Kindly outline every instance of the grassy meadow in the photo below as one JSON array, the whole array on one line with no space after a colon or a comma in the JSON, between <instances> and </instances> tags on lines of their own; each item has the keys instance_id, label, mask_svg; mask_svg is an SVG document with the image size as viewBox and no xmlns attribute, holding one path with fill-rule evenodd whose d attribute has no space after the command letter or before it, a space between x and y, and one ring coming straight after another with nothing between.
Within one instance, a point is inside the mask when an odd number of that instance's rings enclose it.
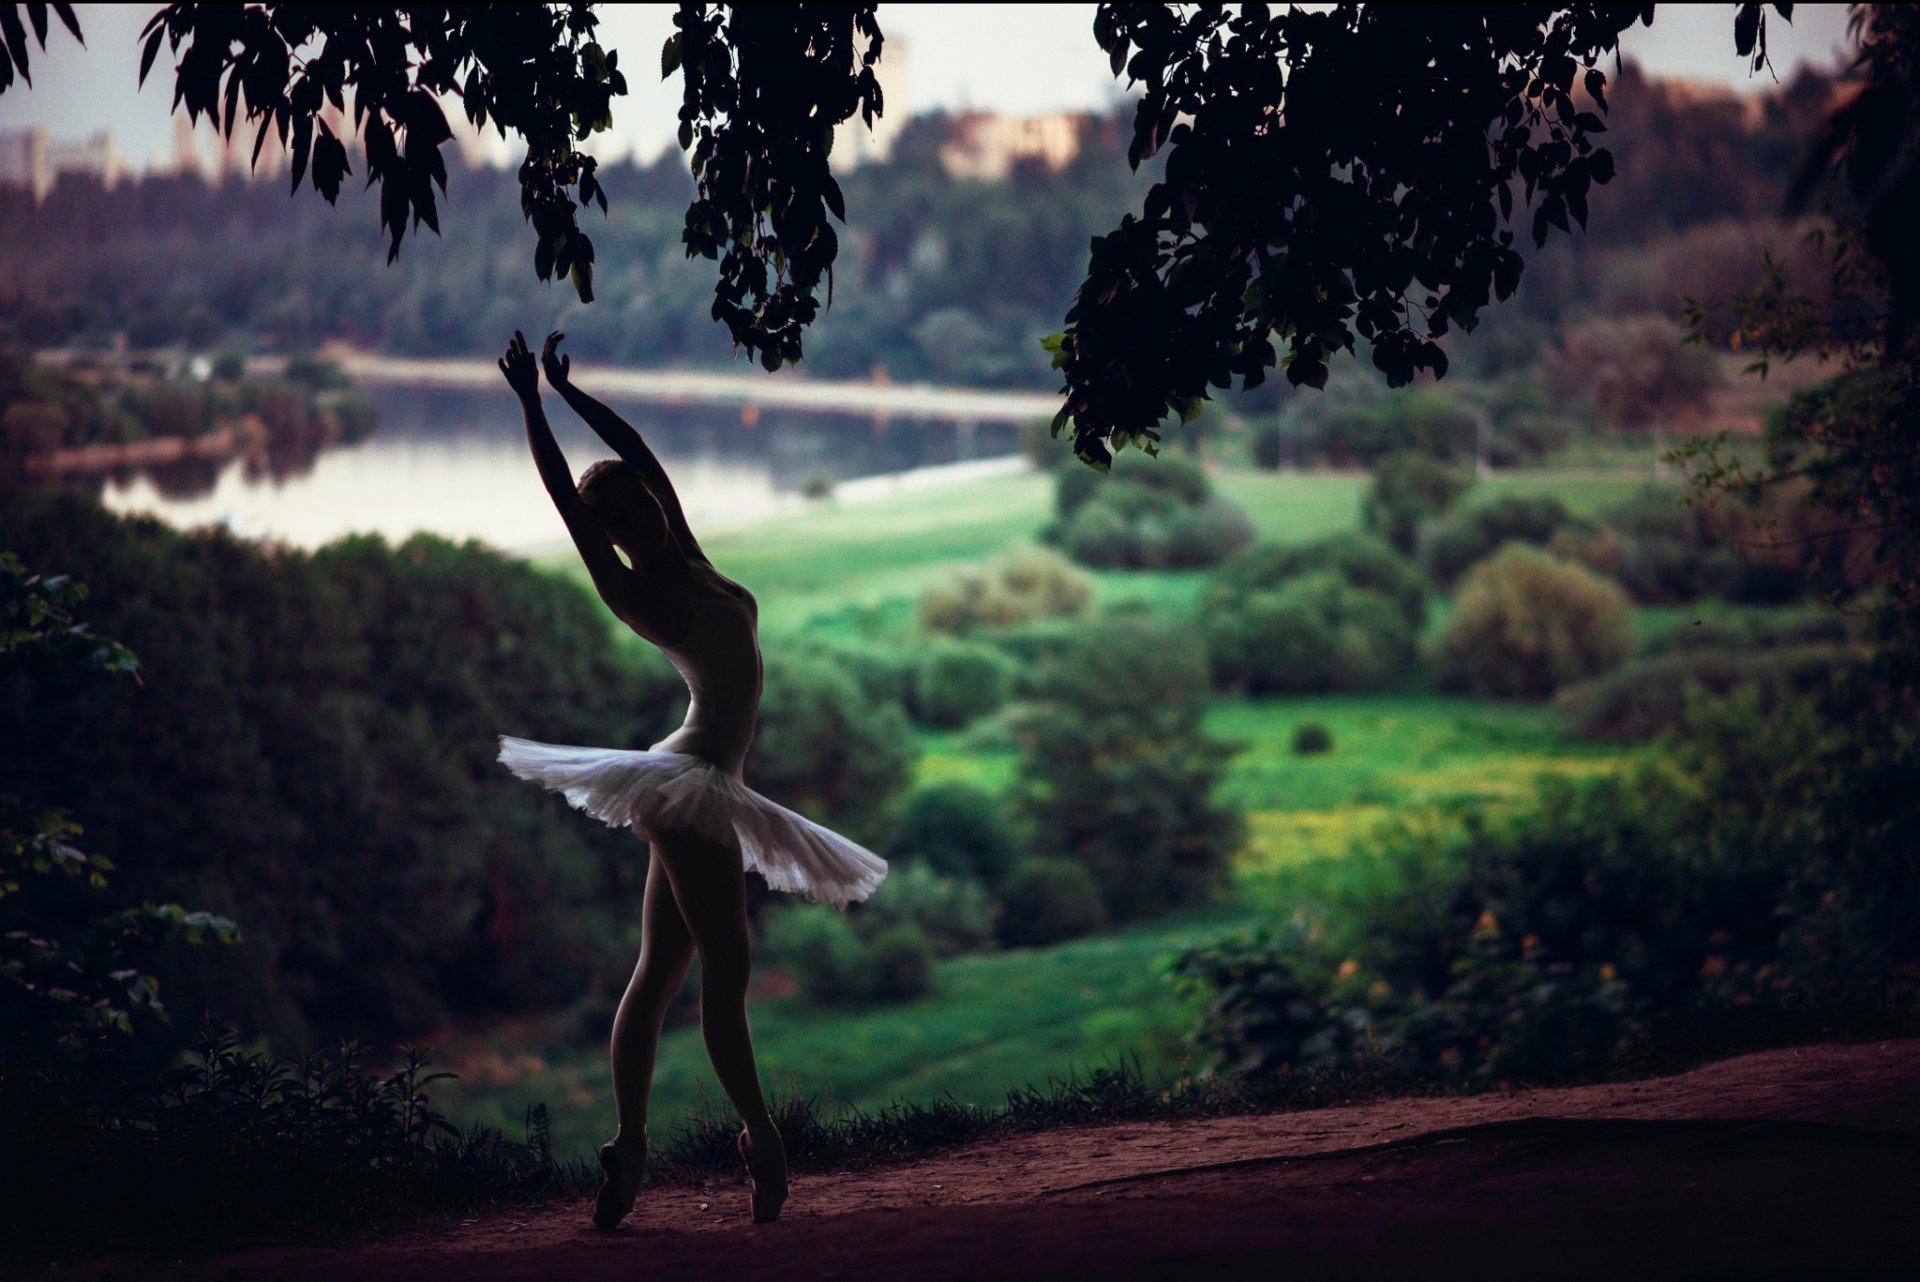
<instances>
[{"instance_id":1,"label":"grassy meadow","mask_svg":"<svg viewBox=\"0 0 1920 1282\"><path fill-rule=\"evenodd\" d=\"M1208 909L1046 948L990 951L939 962L932 994L907 1004L822 1008L783 992L777 976L766 976L754 1012L756 1041L769 1088L870 1112L897 1100L951 1099L994 1108L1009 1089L1132 1058L1153 1078L1192 1068L1186 1038L1197 1000L1176 990L1165 971L1177 950L1260 924L1285 888L1289 870L1313 860L1348 861L1364 877L1370 836L1381 824L1439 822L1462 806L1497 805L1529 796L1542 776L1579 776L1620 769L1636 752L1574 740L1547 708L1441 697L1417 685L1399 694L1260 700L1217 696L1206 717L1207 732L1237 748L1220 796L1249 819L1229 893ZM1051 517L1052 481L1031 473L839 504L831 501L706 539L713 560L760 595L764 644L804 635L855 635L912 645L919 592L1028 539ZM584 1153L612 1131L602 1047L546 1044L525 1029L484 1032L452 1059L483 1059L497 1070L446 1086L442 1099L456 1118L517 1130L529 1102L549 1103L558 1151ZM1300 542L1359 526L1365 474L1235 472L1217 477L1218 488L1249 511L1263 539ZM918 730L918 780L956 779L1000 789L1013 777L1017 754L990 732ZM692 1110L721 1104L696 1026L668 1032L658 1066L652 1126L662 1135ZM1646 485L1647 472L1518 472L1485 479L1471 500L1550 492L1578 514L1600 511ZM1136 602L1169 617L1192 616L1208 573L1095 571L1099 604ZM1642 612L1642 638L1687 625L1700 611L1679 607ZM1294 731L1311 721L1331 732L1332 750L1307 757L1292 751ZM557 573L581 575L570 557L542 563Z\"/></svg>"}]
</instances>

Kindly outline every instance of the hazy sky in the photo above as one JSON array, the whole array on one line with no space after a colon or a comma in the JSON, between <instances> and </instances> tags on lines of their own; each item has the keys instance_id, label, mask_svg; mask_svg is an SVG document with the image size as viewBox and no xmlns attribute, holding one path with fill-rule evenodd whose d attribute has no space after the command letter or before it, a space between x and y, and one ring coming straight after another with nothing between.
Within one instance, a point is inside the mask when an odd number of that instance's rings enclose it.
<instances>
[{"instance_id":1,"label":"hazy sky","mask_svg":"<svg viewBox=\"0 0 1920 1282\"><path fill-rule=\"evenodd\" d=\"M1103 107L1120 92L1090 34L1093 5L946 5L882 4L882 28L904 54L905 101L889 103L892 111L972 107L1016 115ZM44 123L56 137L76 137L110 127L120 149L138 165L169 155L172 146L170 58L164 49L145 91L136 94L139 30L156 5L85 5L79 11L88 46L82 50L56 22L49 34L49 51L33 50L34 89L17 83L0 98L0 128ZM603 8L602 42L621 51L632 93L615 104L615 133L602 155L634 150L649 157L667 144L675 128L678 80L662 86L656 73L660 44L671 31L671 5L616 5ZM1751 77L1732 47L1732 5L1662 5L1653 29L1636 27L1627 40L1626 52L1656 74L1682 76L1749 91L1768 87L1769 76ZM1769 15L1775 69L1784 80L1802 60L1831 66L1845 45L1846 6L1801 4L1790 26Z\"/></svg>"}]
</instances>

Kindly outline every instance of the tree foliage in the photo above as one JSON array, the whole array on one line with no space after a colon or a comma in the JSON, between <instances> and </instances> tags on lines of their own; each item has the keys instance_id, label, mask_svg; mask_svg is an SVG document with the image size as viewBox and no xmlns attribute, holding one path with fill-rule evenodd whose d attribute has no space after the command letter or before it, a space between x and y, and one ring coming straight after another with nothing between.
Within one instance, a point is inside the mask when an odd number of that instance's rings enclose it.
<instances>
[{"instance_id":1,"label":"tree foliage","mask_svg":"<svg viewBox=\"0 0 1920 1282\"><path fill-rule=\"evenodd\" d=\"M1911 645L1920 615L1920 337L1920 250L1911 231L1920 219L1920 15L1907 5L1873 5L1855 10L1859 90L1832 115L1797 184L1796 197L1806 199L1832 170L1845 180L1833 232L1818 232L1820 246L1830 250L1831 271L1814 296L1777 261L1758 285L1724 304L1693 305L1688 317L1702 337L1730 311L1734 342L1756 356L1749 370L1764 377L1774 363L1809 357L1837 368L1832 380L1792 397L1768 434L1766 459L1755 468L1725 451L1726 435L1682 448L1678 457L1700 464L1693 473L1699 496L1709 502L1731 497L1753 503L1770 493L1810 484L1812 503L1828 517L1825 529L1786 537L1843 560L1847 542L1863 535L1872 543L1871 558L1888 583L1886 618L1902 627Z\"/></svg>"},{"instance_id":2,"label":"tree foliage","mask_svg":"<svg viewBox=\"0 0 1920 1282\"><path fill-rule=\"evenodd\" d=\"M31 88L30 57L26 28L20 19L23 12L41 49L46 49L49 9L77 40L84 42L73 7L69 4L34 4L0 5L0 93L5 93L16 77Z\"/></svg>"},{"instance_id":3,"label":"tree foliage","mask_svg":"<svg viewBox=\"0 0 1920 1282\"><path fill-rule=\"evenodd\" d=\"M344 132L360 134L368 187L380 184L379 224L390 237L388 260L393 261L410 226L440 230L435 188L447 192L447 169L440 149L453 137L438 99L457 98L472 125L519 133L528 149L519 171L523 213L536 232L535 269L540 278L569 277L583 302L592 300L594 246L578 224L577 209L607 202L594 173L598 163L577 145L611 124L611 101L627 91L616 54L598 44L591 4L566 5L432 6L394 7L362 6L173 4L158 13L143 31L141 81L152 70L164 40L176 57L173 104L195 122L204 115L229 138L241 121L256 128L252 152L255 164L270 135L291 149L293 191L306 179L331 204L352 171Z\"/></svg>"},{"instance_id":4,"label":"tree foliage","mask_svg":"<svg viewBox=\"0 0 1920 1282\"><path fill-rule=\"evenodd\" d=\"M1087 278L1052 345L1067 395L1055 430L1072 423L1076 454L1104 466L1114 445L1155 442L1164 415L1192 419L1211 388L1258 386L1277 362L1294 386L1325 386L1329 357L1364 340L1391 384L1448 368L1438 340L1456 327L1471 329L1481 308L1512 296L1525 266L1508 221L1529 206L1534 245L1587 220L1589 190L1613 177L1613 156L1593 141L1604 129L1606 75L1595 65L1651 7L1406 8L1345 3L1323 12L1253 4L1231 11L1222 6L1101 5L1094 30L1114 69L1145 89L1134 121L1133 164L1165 152L1164 176L1115 231L1095 241Z\"/></svg>"},{"instance_id":5,"label":"tree foliage","mask_svg":"<svg viewBox=\"0 0 1920 1282\"><path fill-rule=\"evenodd\" d=\"M681 70L685 82L678 141L688 153L698 192L686 215L684 238L688 253L720 261L712 316L726 324L735 342L771 371L802 358L801 334L820 309L815 293L824 275L830 298L838 240L827 215L845 221L847 205L828 164L836 128L858 113L869 128L884 106L875 70L884 44L873 5L753 5L681 4L661 58L663 76Z\"/></svg>"}]
</instances>

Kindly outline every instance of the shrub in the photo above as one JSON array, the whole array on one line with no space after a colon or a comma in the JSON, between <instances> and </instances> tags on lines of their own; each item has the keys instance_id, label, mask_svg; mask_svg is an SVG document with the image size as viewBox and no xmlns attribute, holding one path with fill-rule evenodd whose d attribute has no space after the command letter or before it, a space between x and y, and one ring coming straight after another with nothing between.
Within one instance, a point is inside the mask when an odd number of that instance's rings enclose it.
<instances>
[{"instance_id":1,"label":"shrub","mask_svg":"<svg viewBox=\"0 0 1920 1282\"><path fill-rule=\"evenodd\" d=\"M1403 452L1383 460L1375 470L1373 483L1363 502L1362 514L1365 527L1376 533L1405 555L1413 552L1422 523L1438 519L1474 485L1473 473L1423 453Z\"/></svg>"},{"instance_id":2,"label":"shrub","mask_svg":"<svg viewBox=\"0 0 1920 1282\"><path fill-rule=\"evenodd\" d=\"M1838 591L1858 590L1872 563L1820 534L1821 514L1800 495L1783 489L1756 506L1685 504L1674 491L1650 487L1604 515L1599 531L1563 539L1566 551L1588 565L1617 579L1636 601L1655 604L1684 602L1710 596L1738 602L1775 605L1801 597L1814 587Z\"/></svg>"},{"instance_id":3,"label":"shrub","mask_svg":"<svg viewBox=\"0 0 1920 1282\"><path fill-rule=\"evenodd\" d=\"M1428 574L1441 586L1450 586L1470 568L1509 541L1545 546L1573 521L1562 502L1550 496L1527 497L1509 495L1466 510L1456 509L1436 524L1427 527L1420 541L1420 559Z\"/></svg>"},{"instance_id":4,"label":"shrub","mask_svg":"<svg viewBox=\"0 0 1920 1282\"><path fill-rule=\"evenodd\" d=\"M926 933L911 923L900 923L883 928L874 938L867 957L868 995L880 1001L903 1001L925 996L933 986L934 948Z\"/></svg>"},{"instance_id":5,"label":"shrub","mask_svg":"<svg viewBox=\"0 0 1920 1282\"><path fill-rule=\"evenodd\" d=\"M1709 1039L1759 1027L1763 1036L1857 1012L1911 1019L1920 949L1910 924L1920 904L1920 743L1909 724L1863 720L1853 710L1825 723L1791 702L1765 712L1754 698L1722 702L1696 698L1670 760L1632 775L1549 787L1532 807L1500 819L1482 815L1444 836L1388 835L1378 876L1309 879L1288 912L1302 926L1282 936L1231 940L1183 955L1177 968L1212 996L1199 1035L1221 1061L1253 1072L1380 1063L1421 1075L1494 1081L1587 1072L1674 1030Z\"/></svg>"},{"instance_id":6,"label":"shrub","mask_svg":"<svg viewBox=\"0 0 1920 1282\"><path fill-rule=\"evenodd\" d=\"M910 924L923 932L940 955L956 955L989 947L995 939L996 906L986 887L972 877L942 874L927 862L896 861L884 884L861 913L862 920L878 928L893 924Z\"/></svg>"},{"instance_id":7,"label":"shrub","mask_svg":"<svg viewBox=\"0 0 1920 1282\"><path fill-rule=\"evenodd\" d=\"M902 861L922 860L941 875L977 879L990 887L999 884L1019 858L1020 846L1002 800L992 793L961 782L942 782L922 786L907 797L891 851Z\"/></svg>"},{"instance_id":8,"label":"shrub","mask_svg":"<svg viewBox=\"0 0 1920 1282\"><path fill-rule=\"evenodd\" d=\"M1099 568L1196 568L1215 564L1251 540L1254 528L1238 506L1212 492L1210 481L1199 464L1177 455L1162 454L1152 459L1117 461L1106 478L1080 464L1060 473L1056 493L1057 518L1049 536L1076 561Z\"/></svg>"},{"instance_id":9,"label":"shrub","mask_svg":"<svg viewBox=\"0 0 1920 1282\"><path fill-rule=\"evenodd\" d=\"M1574 437L1579 425L1537 380L1528 380L1505 383L1488 406L1488 426L1485 456L1488 463L1497 468L1526 467L1560 451Z\"/></svg>"},{"instance_id":10,"label":"shrub","mask_svg":"<svg viewBox=\"0 0 1920 1282\"><path fill-rule=\"evenodd\" d=\"M823 905L784 904L766 914L761 947L768 962L790 973L808 1000L820 1005L862 1000L870 991L869 951L857 935L847 915Z\"/></svg>"},{"instance_id":11,"label":"shrub","mask_svg":"<svg viewBox=\"0 0 1920 1282\"><path fill-rule=\"evenodd\" d=\"M1133 528L1127 518L1112 503L1092 502L1081 506L1065 524L1061 533L1062 546L1073 560L1094 568L1113 569L1127 568L1135 564L1138 554Z\"/></svg>"},{"instance_id":12,"label":"shrub","mask_svg":"<svg viewBox=\"0 0 1920 1282\"><path fill-rule=\"evenodd\" d=\"M749 784L767 795L857 839L880 831L882 817L908 780L913 754L912 737L904 715L897 705L877 704L865 698L851 677L819 655L775 652L768 654L759 728L746 770Z\"/></svg>"},{"instance_id":13,"label":"shrub","mask_svg":"<svg viewBox=\"0 0 1920 1282\"><path fill-rule=\"evenodd\" d=\"M1092 873L1082 863L1058 858L1035 858L1019 866L1003 889L999 931L1001 941L1010 947L1046 946L1099 930L1107 921L1101 890Z\"/></svg>"},{"instance_id":14,"label":"shrub","mask_svg":"<svg viewBox=\"0 0 1920 1282\"><path fill-rule=\"evenodd\" d=\"M1292 427L1298 463L1323 462L1342 467L1371 467L1394 453L1414 452L1440 459L1471 458L1479 428L1478 417L1437 388L1384 393L1350 393L1342 397L1313 398L1312 406L1294 412Z\"/></svg>"},{"instance_id":15,"label":"shrub","mask_svg":"<svg viewBox=\"0 0 1920 1282\"><path fill-rule=\"evenodd\" d=\"M1418 569L1384 541L1371 535L1340 535L1305 544L1260 544L1245 550L1220 567L1204 599L1205 612L1232 608L1233 601L1318 571L1332 571L1352 585L1378 593L1392 600L1414 632L1424 627L1428 606L1429 587Z\"/></svg>"},{"instance_id":16,"label":"shrub","mask_svg":"<svg viewBox=\"0 0 1920 1282\"><path fill-rule=\"evenodd\" d=\"M1295 753L1301 755L1318 755L1331 751L1334 745L1332 736L1325 726L1319 723L1304 723L1297 727L1292 740L1292 748Z\"/></svg>"},{"instance_id":17,"label":"shrub","mask_svg":"<svg viewBox=\"0 0 1920 1282\"><path fill-rule=\"evenodd\" d=\"M1619 587L1579 566L1522 544L1510 544L1468 572L1462 584L1439 651L1442 686L1496 698L1545 699L1561 686L1598 675L1624 661L1633 648L1630 607Z\"/></svg>"},{"instance_id":18,"label":"shrub","mask_svg":"<svg viewBox=\"0 0 1920 1282\"><path fill-rule=\"evenodd\" d=\"M1214 495L1195 507L1174 513L1159 526L1156 537L1142 536L1141 558L1149 563L1171 569L1205 568L1217 565L1252 542L1255 532L1252 522L1238 505Z\"/></svg>"},{"instance_id":19,"label":"shrub","mask_svg":"<svg viewBox=\"0 0 1920 1282\"><path fill-rule=\"evenodd\" d=\"M1584 737L1617 742L1642 742L1685 725L1689 699L1694 690L1720 696L1746 691L1768 712L1793 699L1827 697L1863 662L1860 650L1826 643L1755 650L1690 647L1629 663L1599 678L1564 689L1555 697L1555 705L1573 732Z\"/></svg>"},{"instance_id":20,"label":"shrub","mask_svg":"<svg viewBox=\"0 0 1920 1282\"><path fill-rule=\"evenodd\" d=\"M1379 593L1356 587L1328 570L1285 581L1279 588L1255 593L1207 616L1206 637L1215 688L1243 690L1254 695L1319 693L1378 689L1392 681L1416 656L1416 637L1393 602Z\"/></svg>"},{"instance_id":21,"label":"shrub","mask_svg":"<svg viewBox=\"0 0 1920 1282\"><path fill-rule=\"evenodd\" d=\"M919 600L918 612L922 627L930 632L963 635L979 629L1013 626L1053 617L1069 617L1083 614L1092 600L1092 581L1065 557L1050 549L1033 547L1014 552L979 570L969 571L953 582L928 589Z\"/></svg>"},{"instance_id":22,"label":"shrub","mask_svg":"<svg viewBox=\"0 0 1920 1282\"><path fill-rule=\"evenodd\" d=\"M877 705L890 705L903 711L912 700L918 669L916 656L897 645L836 640L828 643L813 642L811 647L821 660L850 677L864 698Z\"/></svg>"},{"instance_id":23,"label":"shrub","mask_svg":"<svg viewBox=\"0 0 1920 1282\"><path fill-rule=\"evenodd\" d=\"M1081 626L1069 644L1038 665L1035 680L1036 713L1022 724L1018 800L1032 823L1035 846L1085 864L1094 875L1110 918L1136 920L1212 894L1241 835L1240 817L1211 801L1232 750L1203 736L1200 727L1207 690L1205 660L1186 634L1138 616L1115 615Z\"/></svg>"},{"instance_id":24,"label":"shrub","mask_svg":"<svg viewBox=\"0 0 1920 1282\"><path fill-rule=\"evenodd\" d=\"M1593 319L1568 327L1542 364L1556 395L1564 400L1582 398L1592 402L1602 429L1643 429L1695 410L1721 380L1712 354L1703 347L1683 345L1684 332L1667 316L1644 316Z\"/></svg>"},{"instance_id":25,"label":"shrub","mask_svg":"<svg viewBox=\"0 0 1920 1282\"><path fill-rule=\"evenodd\" d=\"M1001 651L986 645L942 638L925 647L918 661L913 690L912 712L916 720L938 728L954 728L993 711L1006 702L1012 687L1012 663Z\"/></svg>"}]
</instances>

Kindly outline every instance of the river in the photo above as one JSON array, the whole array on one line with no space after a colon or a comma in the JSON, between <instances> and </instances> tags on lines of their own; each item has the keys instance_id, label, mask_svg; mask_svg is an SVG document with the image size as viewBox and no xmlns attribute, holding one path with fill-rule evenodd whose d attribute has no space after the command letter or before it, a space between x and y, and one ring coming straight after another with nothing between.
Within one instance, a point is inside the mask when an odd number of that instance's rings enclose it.
<instances>
[{"instance_id":1,"label":"river","mask_svg":"<svg viewBox=\"0 0 1920 1282\"><path fill-rule=\"evenodd\" d=\"M421 530L457 539L477 538L504 550L530 555L566 545L566 534L531 465L517 404L492 381L364 368L356 371L374 404L378 426L364 441L329 446L288 466L263 466L259 460L195 461L119 474L105 481L101 499L112 510L153 514L176 526L224 525L237 533L313 548L349 533L378 533L396 541ZM804 505L803 491L830 482L839 499L987 473L1018 470L1016 422L1028 407L1017 395L949 405L929 389L924 416L892 408L915 405L914 389L880 389L885 408L851 409L816 391L817 403L765 404L733 392L702 395L702 385L656 389L629 377L639 395L607 395L607 402L641 430L672 476L692 524L699 530L722 528ZM610 451L554 397L546 406L575 475Z\"/></svg>"}]
</instances>

